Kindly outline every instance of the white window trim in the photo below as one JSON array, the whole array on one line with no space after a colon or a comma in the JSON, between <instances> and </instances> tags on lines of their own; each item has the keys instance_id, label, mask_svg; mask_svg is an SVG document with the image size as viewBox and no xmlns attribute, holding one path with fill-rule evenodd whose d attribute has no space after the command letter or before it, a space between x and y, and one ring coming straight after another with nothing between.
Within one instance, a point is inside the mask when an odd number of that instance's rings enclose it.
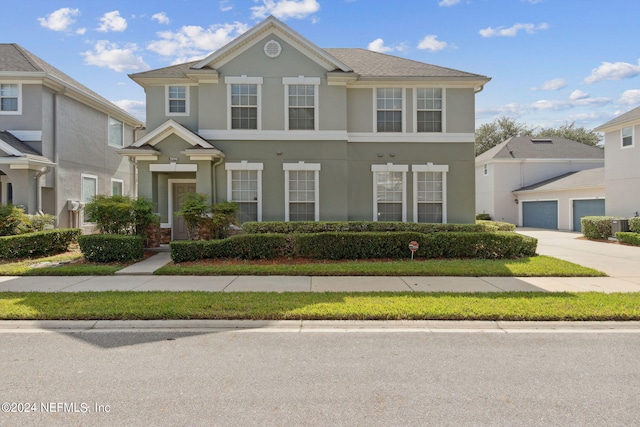
<instances>
[{"instance_id":1,"label":"white window trim","mask_svg":"<svg viewBox=\"0 0 640 427\"><path fill-rule=\"evenodd\" d=\"M418 88L413 88L413 106L414 116L413 129L413 133L420 134L424 134L437 135L446 133L446 88L434 87L422 87ZM418 126L418 118L417 95L418 89L442 89L442 99L441 118L442 122L441 124L442 132L418 132L417 128ZM437 110L419 110L422 111L439 111Z\"/></svg>"},{"instance_id":2,"label":"white window trim","mask_svg":"<svg viewBox=\"0 0 640 427\"><path fill-rule=\"evenodd\" d=\"M262 222L262 172L264 168L263 163L250 163L247 161L242 161L238 163L225 163L225 169L227 172L227 196L229 201L233 202L232 195L232 171L244 170L257 171L257 221Z\"/></svg>"},{"instance_id":3,"label":"white window trim","mask_svg":"<svg viewBox=\"0 0 640 427\"><path fill-rule=\"evenodd\" d=\"M401 133L406 133L406 88L402 88L402 108L401 113L402 117L401 122L401 132L378 132L377 127L377 114L378 110L377 105L377 89L395 89L398 87L384 87L377 87L373 89L373 132L376 133L391 135Z\"/></svg>"},{"instance_id":4,"label":"white window trim","mask_svg":"<svg viewBox=\"0 0 640 427\"><path fill-rule=\"evenodd\" d=\"M447 224L447 173L449 169L449 165L435 165L431 163L427 163L426 165L412 165L413 179L413 217L414 222L418 223L418 172L442 172L442 223Z\"/></svg>"},{"instance_id":5,"label":"white window trim","mask_svg":"<svg viewBox=\"0 0 640 427\"><path fill-rule=\"evenodd\" d=\"M319 181L319 172L321 169L321 163L306 163L303 161L296 163L284 163L283 168L285 175L284 181L285 187L285 221L290 222L290 213L289 180L289 171L314 171L314 180L315 184L314 199L314 220L319 222L319 190L320 186Z\"/></svg>"},{"instance_id":6,"label":"white window trim","mask_svg":"<svg viewBox=\"0 0 640 427\"><path fill-rule=\"evenodd\" d=\"M621 142L621 148L624 149L633 148L635 145L635 126L626 126L620 130ZM627 146L623 145L623 138L624 138L623 134L623 130L631 128L631 144Z\"/></svg>"},{"instance_id":7,"label":"white window trim","mask_svg":"<svg viewBox=\"0 0 640 427\"><path fill-rule=\"evenodd\" d=\"M165 85L165 116L190 116L190 85L184 84L171 84L169 85ZM185 112L183 113L174 112L170 112L170 107L169 88L172 87L181 87L179 86L185 87Z\"/></svg>"},{"instance_id":8,"label":"white window trim","mask_svg":"<svg viewBox=\"0 0 640 427\"><path fill-rule=\"evenodd\" d=\"M388 163L384 165L375 164L371 166L371 170L373 173L373 221L378 221L377 194L377 172L403 172L402 204L402 222L407 222L407 183L406 176L409 168L408 165L395 165L391 163Z\"/></svg>"},{"instance_id":9,"label":"white window trim","mask_svg":"<svg viewBox=\"0 0 640 427\"><path fill-rule=\"evenodd\" d=\"M125 193L124 188L125 188L124 184L124 180L115 178L111 178L111 194L113 197L113 183L116 182L122 184L122 194L124 197Z\"/></svg>"},{"instance_id":10,"label":"white window trim","mask_svg":"<svg viewBox=\"0 0 640 427\"><path fill-rule=\"evenodd\" d=\"M245 75L241 76L229 76L225 77L225 83L227 86L227 130L238 131L262 131L262 93L263 77L249 77ZM253 84L257 85L257 129L232 129L232 116L231 112L232 107L231 100L232 100L231 87L234 84Z\"/></svg>"},{"instance_id":11,"label":"white window trim","mask_svg":"<svg viewBox=\"0 0 640 427\"><path fill-rule=\"evenodd\" d=\"M98 176L90 174L81 174L81 203L85 204L90 201L85 200L84 187L84 179L93 179L95 182L95 196L99 195L99 187ZM82 224L96 224L91 222L87 222L83 219L85 218L84 211L80 216Z\"/></svg>"},{"instance_id":12,"label":"white window trim","mask_svg":"<svg viewBox=\"0 0 640 427\"><path fill-rule=\"evenodd\" d=\"M124 140L124 132L125 126L124 122L115 118L111 116L108 116L107 127L108 127L107 132L107 141L109 146L116 148L124 148L125 145ZM121 145L116 145L111 143L111 120L118 121L121 125Z\"/></svg>"},{"instance_id":13,"label":"white window trim","mask_svg":"<svg viewBox=\"0 0 640 427\"><path fill-rule=\"evenodd\" d=\"M315 131L319 131L319 86L321 81L319 77L309 77L300 76L296 77L283 77L282 80L284 87L285 111L284 110L285 130L289 132L289 85L310 85L314 86L314 129L296 130L296 132Z\"/></svg>"},{"instance_id":14,"label":"white window trim","mask_svg":"<svg viewBox=\"0 0 640 427\"><path fill-rule=\"evenodd\" d=\"M6 111L0 110L0 115L22 115L22 83L16 82L0 82L0 84L13 85L17 85L18 89L17 100L17 111Z\"/></svg>"}]
</instances>

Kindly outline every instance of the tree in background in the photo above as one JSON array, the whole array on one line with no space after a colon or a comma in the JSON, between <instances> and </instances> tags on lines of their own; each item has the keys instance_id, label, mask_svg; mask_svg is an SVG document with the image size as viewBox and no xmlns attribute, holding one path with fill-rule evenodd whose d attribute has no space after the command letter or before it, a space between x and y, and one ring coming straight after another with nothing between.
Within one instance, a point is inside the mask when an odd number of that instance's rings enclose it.
<instances>
[{"instance_id":1,"label":"tree in background","mask_svg":"<svg viewBox=\"0 0 640 427\"><path fill-rule=\"evenodd\" d=\"M544 137L559 137L569 139L588 145L595 146L601 142L601 136L592 130L588 130L583 127L576 127L575 122L565 124L557 128L540 128L530 127L523 123L516 122L515 119L508 117L501 117L491 122L480 126L475 133L475 152L476 156L488 150L502 142L512 137L521 136Z\"/></svg>"}]
</instances>

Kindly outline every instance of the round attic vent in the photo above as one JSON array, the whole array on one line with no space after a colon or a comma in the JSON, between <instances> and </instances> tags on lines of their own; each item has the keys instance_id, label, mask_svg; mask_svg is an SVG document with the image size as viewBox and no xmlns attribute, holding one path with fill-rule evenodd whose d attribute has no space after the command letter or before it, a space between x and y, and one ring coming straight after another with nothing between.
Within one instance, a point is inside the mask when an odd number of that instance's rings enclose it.
<instances>
[{"instance_id":1,"label":"round attic vent","mask_svg":"<svg viewBox=\"0 0 640 427\"><path fill-rule=\"evenodd\" d=\"M282 47L278 41L274 40L270 40L265 44L264 49L265 54L270 58L274 58L278 57L281 53L282 51Z\"/></svg>"}]
</instances>

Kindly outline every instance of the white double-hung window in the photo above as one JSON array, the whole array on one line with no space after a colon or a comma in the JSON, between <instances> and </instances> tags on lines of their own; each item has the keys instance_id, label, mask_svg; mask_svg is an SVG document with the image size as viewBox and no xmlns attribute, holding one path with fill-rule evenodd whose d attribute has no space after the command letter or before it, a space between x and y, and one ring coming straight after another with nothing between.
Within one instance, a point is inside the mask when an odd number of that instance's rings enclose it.
<instances>
[{"instance_id":1,"label":"white double-hung window","mask_svg":"<svg viewBox=\"0 0 640 427\"><path fill-rule=\"evenodd\" d=\"M261 101L263 77L253 77L241 76L239 77L225 77L225 82L227 85L228 122L227 120L228 129L261 130Z\"/></svg>"},{"instance_id":2,"label":"white double-hung window","mask_svg":"<svg viewBox=\"0 0 640 427\"><path fill-rule=\"evenodd\" d=\"M166 115L171 116L185 116L189 114L189 86L181 85L166 85Z\"/></svg>"},{"instance_id":3,"label":"white double-hung window","mask_svg":"<svg viewBox=\"0 0 640 427\"><path fill-rule=\"evenodd\" d=\"M448 165L434 165L430 163L424 165L412 165L413 179L414 221L425 223L447 223L446 195L446 175L448 171Z\"/></svg>"},{"instance_id":4,"label":"white double-hung window","mask_svg":"<svg viewBox=\"0 0 640 427\"><path fill-rule=\"evenodd\" d=\"M626 127L621 130L622 140L622 147L629 147L633 146L633 127L629 126L631 127Z\"/></svg>"},{"instance_id":5,"label":"white double-hung window","mask_svg":"<svg viewBox=\"0 0 640 427\"><path fill-rule=\"evenodd\" d=\"M93 198L97 195L98 189L98 177L94 175L86 174L81 174L81 180L82 184L81 191L81 202L85 204L85 205L93 200ZM83 222L88 222L88 218L85 213L83 217Z\"/></svg>"},{"instance_id":6,"label":"white double-hung window","mask_svg":"<svg viewBox=\"0 0 640 427\"><path fill-rule=\"evenodd\" d=\"M108 117L108 144L113 147L122 148L124 145L124 126L123 122L113 118L114 117Z\"/></svg>"},{"instance_id":7,"label":"white double-hung window","mask_svg":"<svg viewBox=\"0 0 640 427\"><path fill-rule=\"evenodd\" d=\"M299 76L300 77L287 77L283 78L283 83L285 90L285 98L286 102L285 111L285 125L287 130L318 130L318 90L320 83L320 78Z\"/></svg>"},{"instance_id":8,"label":"white double-hung window","mask_svg":"<svg viewBox=\"0 0 640 427\"><path fill-rule=\"evenodd\" d=\"M236 163L226 163L225 168L227 172L227 196L229 200L236 203L239 207L238 218L241 223L251 221L262 221L262 177L263 163L250 163L246 161Z\"/></svg>"},{"instance_id":9,"label":"white double-hung window","mask_svg":"<svg viewBox=\"0 0 640 427\"><path fill-rule=\"evenodd\" d=\"M401 88L379 88L375 90L376 114L375 120L377 132L403 132L403 121L404 99L403 94L404 90Z\"/></svg>"},{"instance_id":10,"label":"white double-hung window","mask_svg":"<svg viewBox=\"0 0 640 427\"><path fill-rule=\"evenodd\" d=\"M11 83L2 83L0 86L0 114L21 114L21 84Z\"/></svg>"},{"instance_id":11,"label":"white double-hung window","mask_svg":"<svg viewBox=\"0 0 640 427\"><path fill-rule=\"evenodd\" d=\"M408 165L395 165L390 163L385 165L372 165L371 169L373 173L373 221L388 221L405 222L407 217L406 212L406 176L408 169Z\"/></svg>"},{"instance_id":12,"label":"white double-hung window","mask_svg":"<svg viewBox=\"0 0 640 427\"><path fill-rule=\"evenodd\" d=\"M416 128L417 132L443 132L443 89L439 88L419 88L415 90L416 110Z\"/></svg>"},{"instance_id":13,"label":"white double-hung window","mask_svg":"<svg viewBox=\"0 0 640 427\"><path fill-rule=\"evenodd\" d=\"M311 163L300 162L296 163L284 163L283 168L285 175L285 221L319 221L319 173L322 166L318 163Z\"/></svg>"}]
</instances>

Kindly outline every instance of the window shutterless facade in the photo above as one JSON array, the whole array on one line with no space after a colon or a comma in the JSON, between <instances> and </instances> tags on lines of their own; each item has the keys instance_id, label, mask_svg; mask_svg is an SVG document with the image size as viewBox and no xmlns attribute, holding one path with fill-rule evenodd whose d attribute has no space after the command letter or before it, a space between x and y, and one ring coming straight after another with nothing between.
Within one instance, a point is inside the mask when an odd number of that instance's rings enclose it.
<instances>
[{"instance_id":1,"label":"window shutterless facade","mask_svg":"<svg viewBox=\"0 0 640 427\"><path fill-rule=\"evenodd\" d=\"M376 117L375 119L377 132L403 132L403 120L404 100L402 88L379 88L375 90L376 104Z\"/></svg>"},{"instance_id":2,"label":"window shutterless facade","mask_svg":"<svg viewBox=\"0 0 640 427\"><path fill-rule=\"evenodd\" d=\"M21 114L21 84L13 84L15 83L8 84L2 83L0 86L0 114Z\"/></svg>"},{"instance_id":3,"label":"window shutterless facade","mask_svg":"<svg viewBox=\"0 0 640 427\"><path fill-rule=\"evenodd\" d=\"M443 132L443 89L439 88L419 88L415 90L416 108L416 120L417 132Z\"/></svg>"},{"instance_id":4,"label":"window shutterless facade","mask_svg":"<svg viewBox=\"0 0 640 427\"><path fill-rule=\"evenodd\" d=\"M633 136L633 127L629 126L631 127L626 127L621 130L622 142L622 147L630 147L634 145Z\"/></svg>"},{"instance_id":5,"label":"window shutterless facade","mask_svg":"<svg viewBox=\"0 0 640 427\"><path fill-rule=\"evenodd\" d=\"M94 175L82 174L81 177L81 201L85 204L91 202L93 198L97 195L98 183L98 177ZM87 219L86 213L83 217L83 222L88 222L88 217Z\"/></svg>"},{"instance_id":6,"label":"window shutterless facade","mask_svg":"<svg viewBox=\"0 0 640 427\"><path fill-rule=\"evenodd\" d=\"M238 217L240 223L251 221L262 221L262 177L263 163L249 163L244 161L239 163L228 163L224 166L227 171L227 196L230 201L237 203L239 208Z\"/></svg>"},{"instance_id":7,"label":"window shutterless facade","mask_svg":"<svg viewBox=\"0 0 640 427\"><path fill-rule=\"evenodd\" d=\"M285 221L319 221L319 174L321 167L319 163L308 163L300 162L298 163L287 163L283 164L283 169L285 173Z\"/></svg>"},{"instance_id":8,"label":"window shutterless facade","mask_svg":"<svg viewBox=\"0 0 640 427\"><path fill-rule=\"evenodd\" d=\"M111 117L109 117L108 122L109 126L108 131L108 141L109 145L114 147L121 148L124 146L124 126L122 122Z\"/></svg>"},{"instance_id":9,"label":"window shutterless facade","mask_svg":"<svg viewBox=\"0 0 640 427\"><path fill-rule=\"evenodd\" d=\"M425 223L447 223L446 197L446 175L448 171L448 165L438 165L429 164L425 165L412 165L413 179L414 221Z\"/></svg>"},{"instance_id":10,"label":"window shutterless facade","mask_svg":"<svg viewBox=\"0 0 640 427\"><path fill-rule=\"evenodd\" d=\"M286 102L285 109L285 125L287 130L318 130L318 90L320 83L320 78L299 76L300 77L287 77L283 78L283 83L285 90L285 98Z\"/></svg>"},{"instance_id":11,"label":"window shutterless facade","mask_svg":"<svg viewBox=\"0 0 640 427\"><path fill-rule=\"evenodd\" d=\"M238 77L224 77L228 88L228 129L261 130L261 99L262 77L253 77L242 76Z\"/></svg>"},{"instance_id":12,"label":"window shutterless facade","mask_svg":"<svg viewBox=\"0 0 640 427\"><path fill-rule=\"evenodd\" d=\"M112 186L111 193L112 196L122 196L124 193L124 181L120 179L111 178L111 182Z\"/></svg>"},{"instance_id":13,"label":"window shutterless facade","mask_svg":"<svg viewBox=\"0 0 640 427\"><path fill-rule=\"evenodd\" d=\"M169 116L184 116L189 114L189 86L175 85L168 85L166 88L166 114Z\"/></svg>"},{"instance_id":14,"label":"window shutterless facade","mask_svg":"<svg viewBox=\"0 0 640 427\"><path fill-rule=\"evenodd\" d=\"M405 222L407 217L406 212L406 176L408 169L408 165L400 165L389 164L385 165L372 165L373 179L373 221L400 221Z\"/></svg>"}]
</instances>

